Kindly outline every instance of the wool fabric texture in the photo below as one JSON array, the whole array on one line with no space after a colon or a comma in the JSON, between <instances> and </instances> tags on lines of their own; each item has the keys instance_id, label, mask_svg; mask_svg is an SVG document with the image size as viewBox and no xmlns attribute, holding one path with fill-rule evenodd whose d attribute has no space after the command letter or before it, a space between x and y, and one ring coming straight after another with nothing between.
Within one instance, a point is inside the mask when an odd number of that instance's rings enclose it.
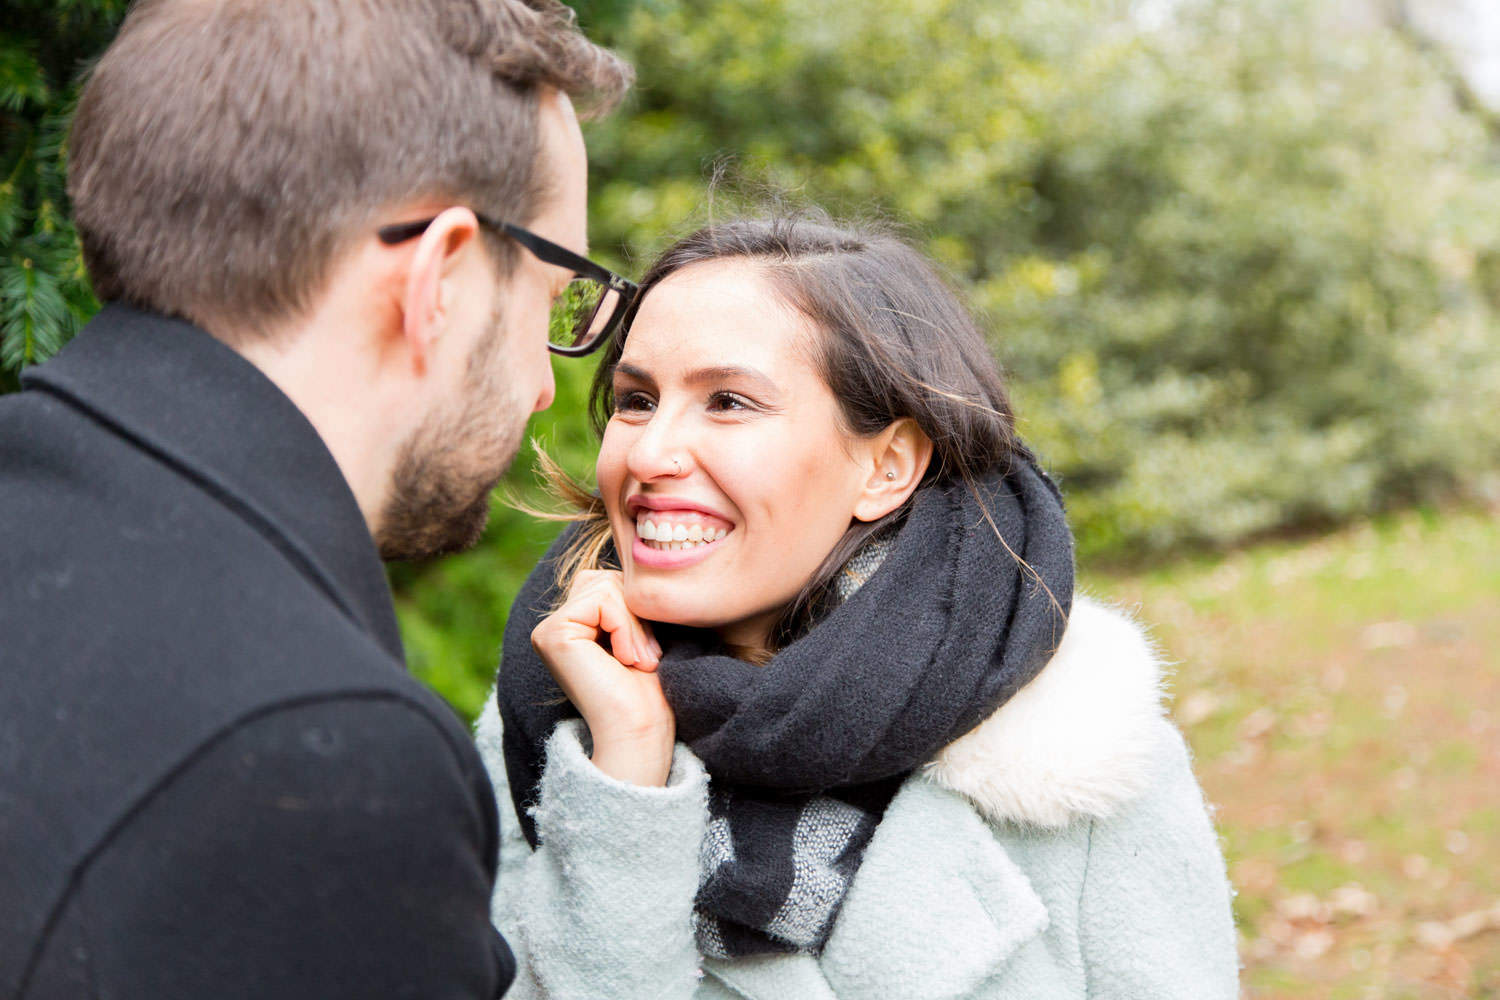
<instances>
[{"instance_id":1,"label":"wool fabric texture","mask_svg":"<svg viewBox=\"0 0 1500 1000\"><path fill-rule=\"evenodd\" d=\"M737 795L734 786L717 785L710 790L710 823L700 849L700 882L692 916L698 951L709 957L727 959L771 952L820 952L867 845L900 781L893 779L823 795L790 794L749 799ZM864 543L835 576L832 589L837 602L846 601L874 574L890 552L889 529Z\"/></svg>"},{"instance_id":2,"label":"wool fabric texture","mask_svg":"<svg viewBox=\"0 0 1500 1000\"><path fill-rule=\"evenodd\" d=\"M659 627L664 654L658 669L680 739L705 764L713 788L714 816L701 856L703 870L696 917L701 947L710 953L741 955L766 950L820 950L880 815L905 776L994 712L1042 669L1062 639L1073 594L1073 544L1058 490L1028 455L981 484L943 483L921 489L879 567L863 585L764 666L755 666L727 655L710 632ZM508 782L526 838L535 847L539 841L529 806L536 802L547 738L559 722L576 714L529 643L530 632L557 602L554 561L571 539L571 531L560 538L521 589L507 626L497 690Z\"/></svg>"}]
</instances>

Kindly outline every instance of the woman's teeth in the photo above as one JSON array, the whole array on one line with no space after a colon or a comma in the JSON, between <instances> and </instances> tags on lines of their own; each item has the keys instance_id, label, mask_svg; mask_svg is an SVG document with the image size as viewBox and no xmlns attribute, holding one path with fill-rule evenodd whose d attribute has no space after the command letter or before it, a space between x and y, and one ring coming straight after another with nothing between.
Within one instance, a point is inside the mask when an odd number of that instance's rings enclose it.
<instances>
[{"instance_id":1,"label":"woman's teeth","mask_svg":"<svg viewBox=\"0 0 1500 1000\"><path fill-rule=\"evenodd\" d=\"M637 523L637 535L648 547L664 550L679 550L703 546L724 538L728 533L728 529L708 527L695 523L691 524L658 522L643 517Z\"/></svg>"}]
</instances>

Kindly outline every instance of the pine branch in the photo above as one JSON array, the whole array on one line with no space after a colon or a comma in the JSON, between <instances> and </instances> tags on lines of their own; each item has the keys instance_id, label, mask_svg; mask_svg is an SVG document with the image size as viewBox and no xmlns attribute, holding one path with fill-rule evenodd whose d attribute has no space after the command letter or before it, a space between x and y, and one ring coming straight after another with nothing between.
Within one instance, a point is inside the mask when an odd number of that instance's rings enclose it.
<instances>
[{"instance_id":1,"label":"pine branch","mask_svg":"<svg viewBox=\"0 0 1500 1000\"><path fill-rule=\"evenodd\" d=\"M5 27L0 32L0 394L15 389L20 368L46 360L62 346L98 308L85 272L66 193L66 137L77 98L80 69L103 50L125 12L129 0L8 0Z\"/></svg>"},{"instance_id":2,"label":"pine branch","mask_svg":"<svg viewBox=\"0 0 1500 1000\"><path fill-rule=\"evenodd\" d=\"M0 246L8 245L18 229L21 221L21 210L14 173L11 177L0 183Z\"/></svg>"},{"instance_id":3,"label":"pine branch","mask_svg":"<svg viewBox=\"0 0 1500 1000\"><path fill-rule=\"evenodd\" d=\"M58 249L38 245L33 241L25 241L20 249L38 251L35 255L11 259L0 271L0 365L15 370L45 360L57 351L76 328L76 321L56 269L66 263Z\"/></svg>"},{"instance_id":4,"label":"pine branch","mask_svg":"<svg viewBox=\"0 0 1500 1000\"><path fill-rule=\"evenodd\" d=\"M49 91L43 70L27 46L6 35L0 35L0 108L13 112L20 111L27 103L44 104L49 98Z\"/></svg>"}]
</instances>

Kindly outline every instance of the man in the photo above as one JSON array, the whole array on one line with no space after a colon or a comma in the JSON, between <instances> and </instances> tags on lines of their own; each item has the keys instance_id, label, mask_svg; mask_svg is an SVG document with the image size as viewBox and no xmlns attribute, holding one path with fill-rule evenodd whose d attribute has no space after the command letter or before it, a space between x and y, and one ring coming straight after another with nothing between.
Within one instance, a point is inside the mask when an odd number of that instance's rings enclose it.
<instances>
[{"instance_id":1,"label":"man","mask_svg":"<svg viewBox=\"0 0 1500 1000\"><path fill-rule=\"evenodd\" d=\"M423 558L472 544L528 414L550 403L549 305L578 272L610 277L567 252L585 250L586 157L569 94L607 106L629 85L629 68L581 36L556 0L140 0L84 88L70 141L69 184L86 261L105 309L55 360L25 374L23 392L0 401L0 991L0 997L494 997L506 989L515 963L487 918L497 852L494 798L467 733L448 708L408 676L380 558ZM615 280L589 334L603 334L631 287Z\"/></svg>"}]
</instances>

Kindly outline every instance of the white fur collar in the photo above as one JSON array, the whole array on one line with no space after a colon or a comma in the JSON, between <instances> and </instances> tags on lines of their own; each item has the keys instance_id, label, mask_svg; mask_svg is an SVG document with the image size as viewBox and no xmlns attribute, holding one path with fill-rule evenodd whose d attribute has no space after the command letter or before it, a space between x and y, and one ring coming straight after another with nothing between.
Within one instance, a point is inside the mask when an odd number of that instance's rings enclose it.
<instances>
[{"instance_id":1,"label":"white fur collar","mask_svg":"<svg viewBox=\"0 0 1500 1000\"><path fill-rule=\"evenodd\" d=\"M924 769L927 779L966 796L991 821L1055 828L1079 818L1102 818L1145 790L1160 730L1163 664L1142 628L1122 612L1079 594L1074 600L1067 629L1058 650L1042 672L979 726L943 749Z\"/></svg>"}]
</instances>

